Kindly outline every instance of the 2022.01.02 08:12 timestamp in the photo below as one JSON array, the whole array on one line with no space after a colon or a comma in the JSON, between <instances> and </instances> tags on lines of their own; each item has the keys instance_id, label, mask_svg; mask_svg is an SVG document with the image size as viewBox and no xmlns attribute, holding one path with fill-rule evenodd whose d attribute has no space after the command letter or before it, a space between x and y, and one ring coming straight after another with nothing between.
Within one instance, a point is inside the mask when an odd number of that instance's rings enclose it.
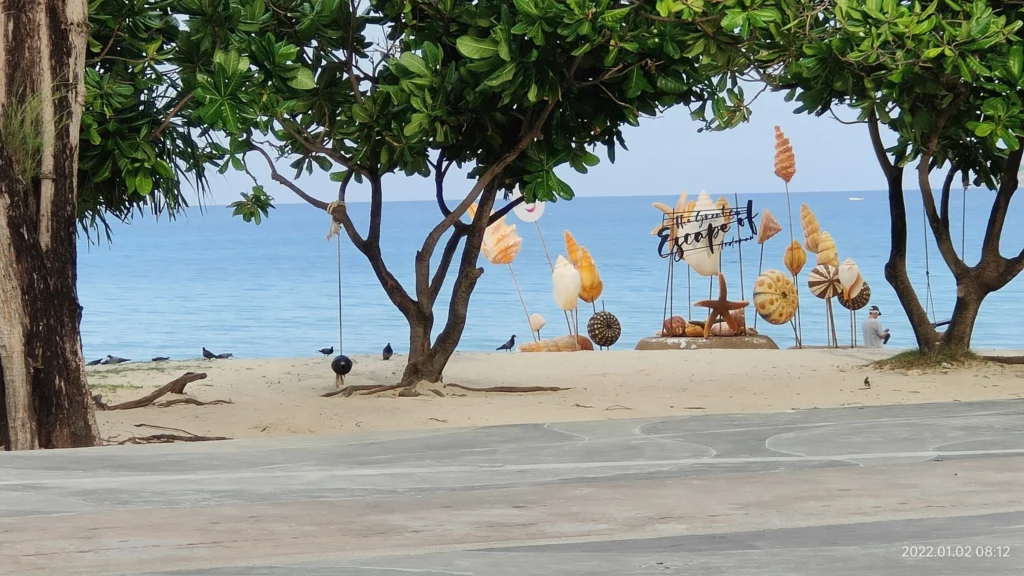
<instances>
[{"instance_id":1,"label":"2022.01.02 08:12 timestamp","mask_svg":"<svg viewBox=\"0 0 1024 576\"><path fill-rule=\"evenodd\" d=\"M973 545L903 545L902 550L902 557L907 558L1008 558L1010 554L1010 546Z\"/></svg>"}]
</instances>

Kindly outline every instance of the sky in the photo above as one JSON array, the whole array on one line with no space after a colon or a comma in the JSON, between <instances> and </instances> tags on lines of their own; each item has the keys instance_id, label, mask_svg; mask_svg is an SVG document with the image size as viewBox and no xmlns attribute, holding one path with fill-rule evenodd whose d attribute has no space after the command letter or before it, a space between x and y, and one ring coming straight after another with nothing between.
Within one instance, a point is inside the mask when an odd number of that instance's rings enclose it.
<instances>
[{"instance_id":1,"label":"sky","mask_svg":"<svg viewBox=\"0 0 1024 576\"><path fill-rule=\"evenodd\" d=\"M791 192L848 192L885 190L885 181L873 153L866 125L846 125L829 116L793 115L797 103L785 103L783 93L765 93L752 104L752 120L729 131L696 133L700 123L691 121L687 110L680 106L657 118L642 119L640 127L627 127L624 134L629 151L617 150L616 164L609 163L601 146L596 152L603 160L586 175L580 175L566 165L558 174L573 187L578 196L677 195L684 190L692 194L705 190L712 195L784 192L784 183L774 175L774 125L779 125L790 139L796 158L797 173L790 183ZM385 178L385 201L433 200L434 194L433 179L396 175ZM238 199L238 192L250 190L253 181L243 173L232 171L211 177L212 196L207 203L222 206ZM290 191L271 181L265 163L255 155L250 155L249 166L277 204L303 202ZM312 175L304 174L297 183L311 195L329 201L336 197L337 185L315 167ZM445 197L461 200L473 185L464 174L448 174ZM369 190L352 187L349 192L349 201L367 201ZM915 170L905 171L905 190L918 190ZM295 175L287 160L280 160L277 169L285 176ZM895 142L895 135L883 128L883 138L888 146ZM933 173L933 185L940 185L944 172ZM838 112L846 120L856 117L850 110Z\"/></svg>"}]
</instances>

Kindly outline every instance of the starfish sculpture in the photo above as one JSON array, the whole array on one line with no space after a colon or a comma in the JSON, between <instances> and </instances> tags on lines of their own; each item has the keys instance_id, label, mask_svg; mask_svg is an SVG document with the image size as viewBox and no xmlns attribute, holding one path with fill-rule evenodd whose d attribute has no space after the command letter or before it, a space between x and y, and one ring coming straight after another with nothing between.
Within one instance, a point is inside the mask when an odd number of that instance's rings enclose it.
<instances>
[{"instance_id":1,"label":"starfish sculpture","mask_svg":"<svg viewBox=\"0 0 1024 576\"><path fill-rule=\"evenodd\" d=\"M708 318L704 327L704 338L709 338L712 326L720 320L725 322L733 332L734 334L738 334L740 329L739 323L735 317L730 313L734 310L741 310L749 305L749 301L740 301L732 302L727 300L727 287L724 274L718 274L720 289L718 298L714 300L704 300L696 302L694 306L705 307L710 309Z\"/></svg>"}]
</instances>

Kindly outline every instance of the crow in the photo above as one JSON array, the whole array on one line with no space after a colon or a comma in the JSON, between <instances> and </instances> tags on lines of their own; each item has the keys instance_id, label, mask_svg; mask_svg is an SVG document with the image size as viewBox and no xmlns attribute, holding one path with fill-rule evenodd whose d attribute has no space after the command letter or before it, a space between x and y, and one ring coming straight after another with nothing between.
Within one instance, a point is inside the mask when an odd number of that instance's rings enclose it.
<instances>
[{"instance_id":1,"label":"crow","mask_svg":"<svg viewBox=\"0 0 1024 576\"><path fill-rule=\"evenodd\" d=\"M223 354L218 354L214 357L217 359L228 359L232 357L234 353L221 353Z\"/></svg>"},{"instance_id":2,"label":"crow","mask_svg":"<svg viewBox=\"0 0 1024 576\"><path fill-rule=\"evenodd\" d=\"M385 361L389 360L393 355L393 350L389 342L384 348L382 352L382 356Z\"/></svg>"},{"instance_id":3,"label":"crow","mask_svg":"<svg viewBox=\"0 0 1024 576\"><path fill-rule=\"evenodd\" d=\"M496 349L498 351L507 350L511 352L515 344L515 340L516 336L513 334L509 340L504 344Z\"/></svg>"},{"instance_id":4,"label":"crow","mask_svg":"<svg viewBox=\"0 0 1024 576\"><path fill-rule=\"evenodd\" d=\"M87 366L93 366L100 365L103 361L103 359L96 359L98 360L91 361L87 363Z\"/></svg>"},{"instance_id":5,"label":"crow","mask_svg":"<svg viewBox=\"0 0 1024 576\"><path fill-rule=\"evenodd\" d=\"M334 350L333 346L332 346L328 348L323 348L318 350L318 353L323 354L325 358L326 357L332 354L333 354Z\"/></svg>"},{"instance_id":6,"label":"crow","mask_svg":"<svg viewBox=\"0 0 1024 576\"><path fill-rule=\"evenodd\" d=\"M153 358L152 358L151 362L160 362L167 361L171 358L167 357L155 357Z\"/></svg>"},{"instance_id":7,"label":"crow","mask_svg":"<svg viewBox=\"0 0 1024 576\"><path fill-rule=\"evenodd\" d=\"M122 358L110 355L108 355L103 363L106 364L118 364L127 362L131 361L128 359Z\"/></svg>"},{"instance_id":8,"label":"crow","mask_svg":"<svg viewBox=\"0 0 1024 576\"><path fill-rule=\"evenodd\" d=\"M211 360L217 358L217 355L211 352L204 347L203 346L202 351L203 357L208 360Z\"/></svg>"},{"instance_id":9,"label":"crow","mask_svg":"<svg viewBox=\"0 0 1024 576\"><path fill-rule=\"evenodd\" d=\"M864 382L864 386L868 389L872 388L868 377L865 377Z\"/></svg>"}]
</instances>

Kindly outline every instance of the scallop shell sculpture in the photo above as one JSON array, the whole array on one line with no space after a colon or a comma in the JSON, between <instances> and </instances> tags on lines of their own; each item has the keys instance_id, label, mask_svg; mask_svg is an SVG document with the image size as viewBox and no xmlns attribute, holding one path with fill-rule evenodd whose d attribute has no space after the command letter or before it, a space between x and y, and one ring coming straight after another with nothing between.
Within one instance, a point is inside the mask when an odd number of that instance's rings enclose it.
<instances>
[{"instance_id":1,"label":"scallop shell sculpture","mask_svg":"<svg viewBox=\"0 0 1024 576\"><path fill-rule=\"evenodd\" d=\"M795 164L795 157L789 140L779 126L775 126L775 159L774 166L776 176L782 179L788 184L796 173Z\"/></svg>"},{"instance_id":2,"label":"scallop shell sculpture","mask_svg":"<svg viewBox=\"0 0 1024 576\"><path fill-rule=\"evenodd\" d=\"M808 251L814 253L818 253L818 247L820 227L814 214L806 204L801 204L801 224L805 239L805 245Z\"/></svg>"},{"instance_id":3,"label":"scallop shell sculpture","mask_svg":"<svg viewBox=\"0 0 1024 576\"><path fill-rule=\"evenodd\" d=\"M856 295L847 299L841 291L837 296L837 298L841 306L852 311L859 310L863 308L869 303L871 295L870 287L866 282L862 282L860 291Z\"/></svg>"},{"instance_id":4,"label":"scallop shell sculpture","mask_svg":"<svg viewBox=\"0 0 1024 576\"><path fill-rule=\"evenodd\" d=\"M757 237L757 243L760 245L764 243L776 235L782 230L781 226L769 210L765 209L762 215Z\"/></svg>"},{"instance_id":5,"label":"scallop shell sculpture","mask_svg":"<svg viewBox=\"0 0 1024 576\"><path fill-rule=\"evenodd\" d=\"M687 326L687 323L685 319L679 316L673 316L663 322L662 337L681 337L685 335Z\"/></svg>"},{"instance_id":6,"label":"scallop shell sculpture","mask_svg":"<svg viewBox=\"0 0 1024 576\"><path fill-rule=\"evenodd\" d=\"M771 325L781 325L790 321L795 315L799 304L797 290L793 281L782 272L777 270L768 270L758 277L755 283L753 294L753 301L755 309L759 316Z\"/></svg>"},{"instance_id":7,"label":"scallop shell sculpture","mask_svg":"<svg viewBox=\"0 0 1024 576\"><path fill-rule=\"evenodd\" d=\"M784 256L784 264L793 276L797 276L805 265L807 258L806 252L797 240L793 240L786 250Z\"/></svg>"},{"instance_id":8,"label":"scallop shell sculpture","mask_svg":"<svg viewBox=\"0 0 1024 576\"><path fill-rule=\"evenodd\" d=\"M830 299L841 293L842 289L839 279L838 273L838 269L834 266L827 264L817 265L809 274L808 286L814 296L823 299Z\"/></svg>"},{"instance_id":9,"label":"scallop shell sculpture","mask_svg":"<svg viewBox=\"0 0 1024 576\"><path fill-rule=\"evenodd\" d=\"M590 338L595 344L605 347L610 347L616 343L621 335L621 325L618 319L612 314L605 311L601 311L592 316L587 324L587 331Z\"/></svg>"}]
</instances>

